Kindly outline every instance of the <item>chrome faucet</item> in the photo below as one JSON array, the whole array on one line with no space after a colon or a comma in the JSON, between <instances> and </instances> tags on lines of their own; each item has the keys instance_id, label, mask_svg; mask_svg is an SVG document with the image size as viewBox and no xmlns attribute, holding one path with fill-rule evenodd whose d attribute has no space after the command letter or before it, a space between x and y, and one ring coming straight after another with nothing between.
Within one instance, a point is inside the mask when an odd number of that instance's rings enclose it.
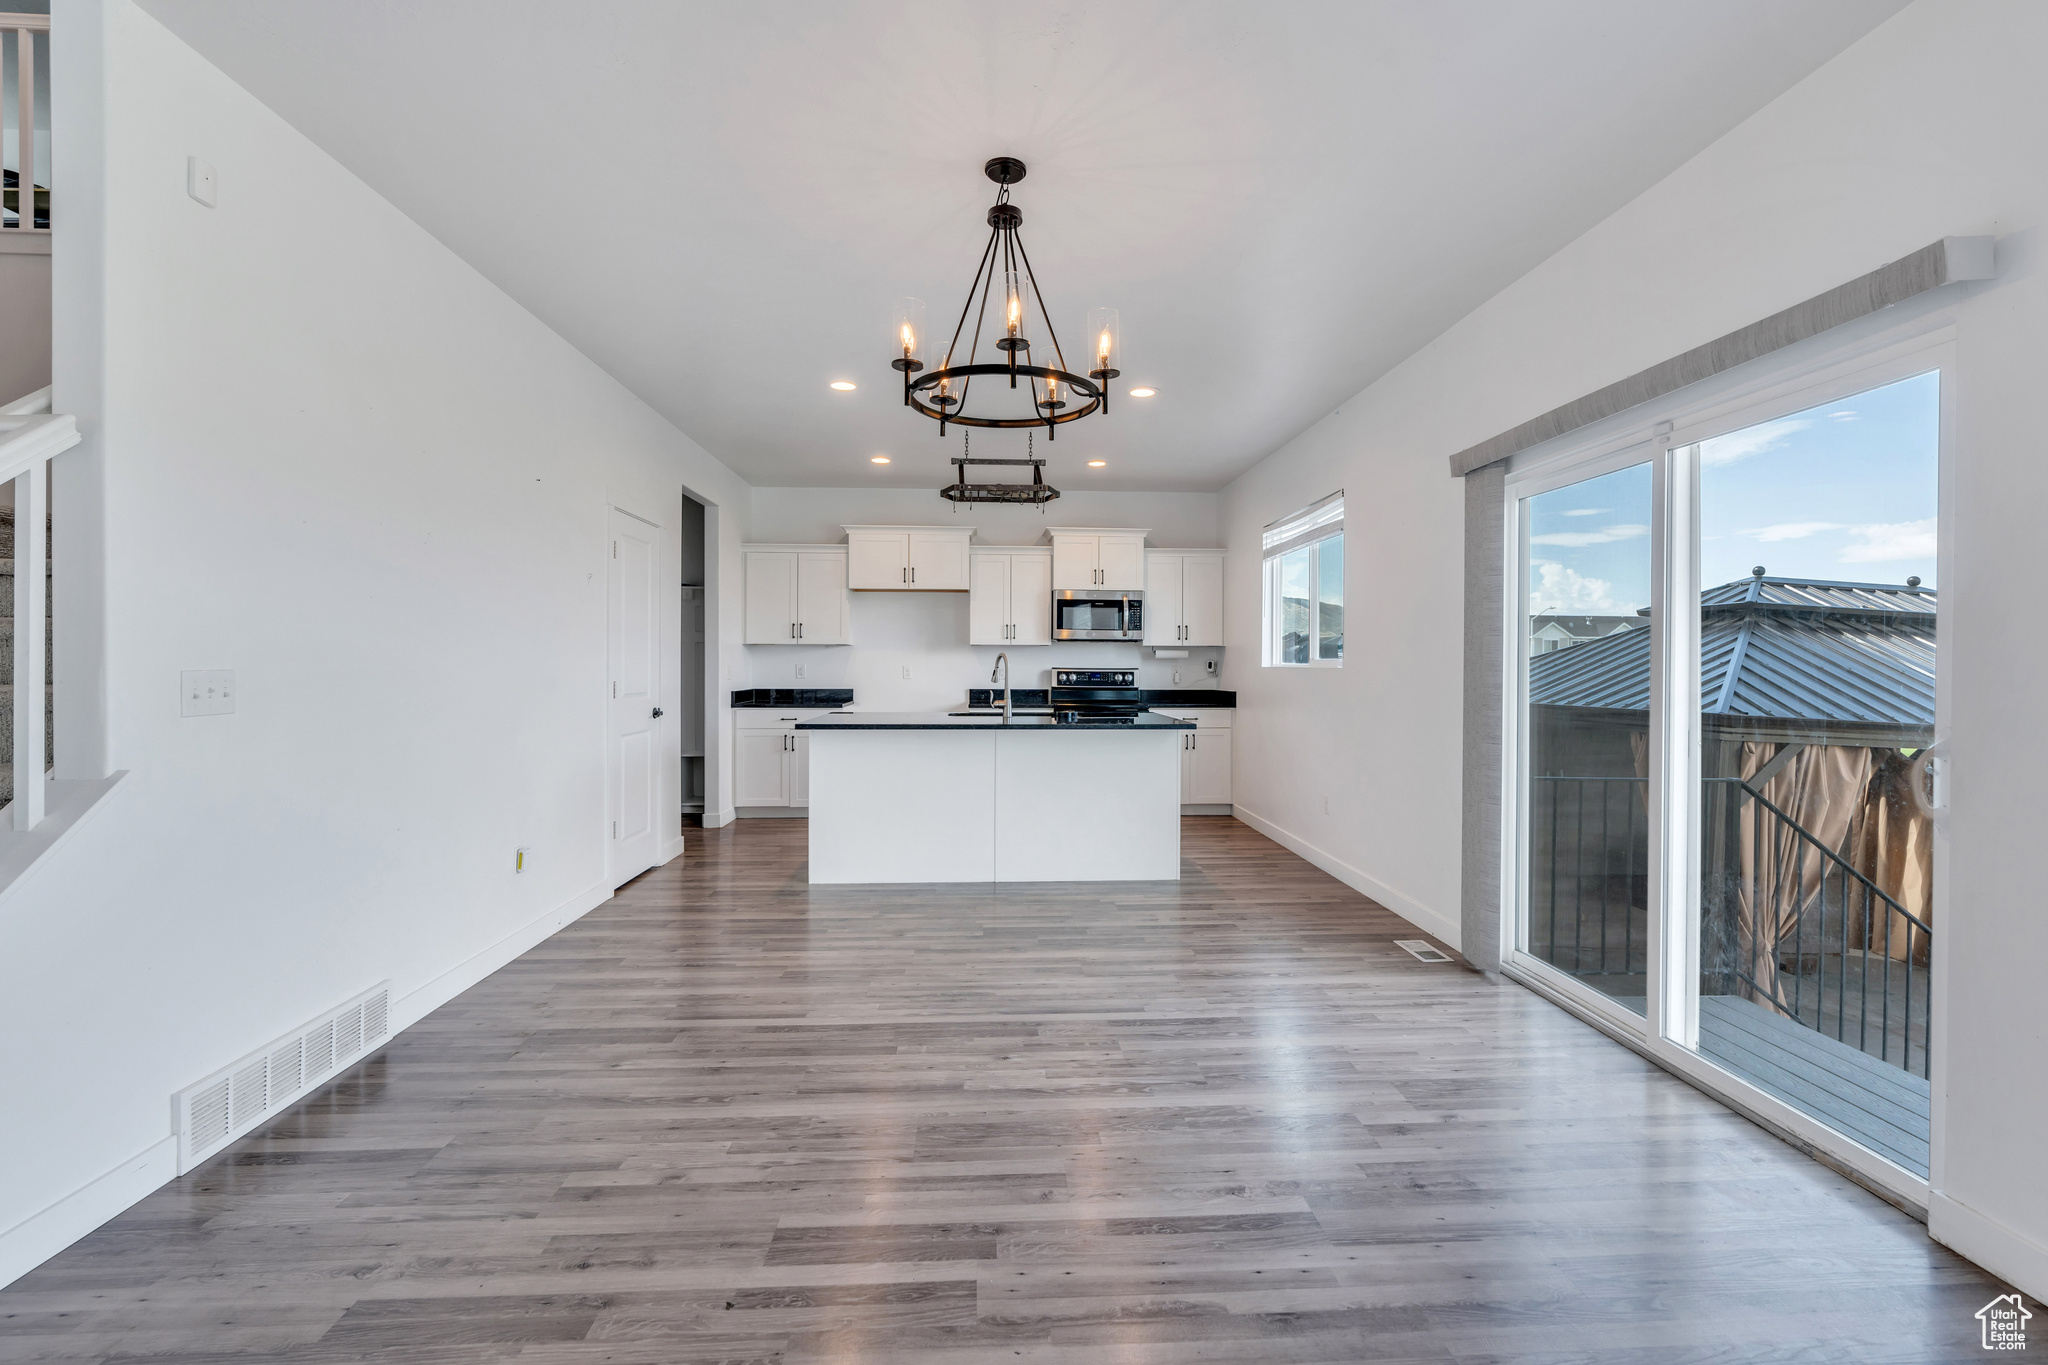
<instances>
[{"instance_id":1,"label":"chrome faucet","mask_svg":"<svg viewBox=\"0 0 2048 1365\"><path fill-rule=\"evenodd\" d=\"M991 684L995 684L1000 675L1003 697L1003 718L1006 725L1012 722L1012 706L1007 657L1006 653L998 653L996 665L991 674Z\"/></svg>"}]
</instances>

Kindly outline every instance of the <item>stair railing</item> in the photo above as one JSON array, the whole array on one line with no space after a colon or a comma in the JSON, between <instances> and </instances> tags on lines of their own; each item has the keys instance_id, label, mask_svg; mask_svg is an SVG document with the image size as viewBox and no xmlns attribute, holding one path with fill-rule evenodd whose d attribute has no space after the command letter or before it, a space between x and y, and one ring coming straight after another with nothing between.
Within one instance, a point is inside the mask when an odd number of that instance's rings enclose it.
<instances>
[{"instance_id":1,"label":"stair railing","mask_svg":"<svg viewBox=\"0 0 2048 1365\"><path fill-rule=\"evenodd\" d=\"M33 830L45 812L44 756L49 740L46 708L46 615L48 579L43 567L48 559L49 469L50 459L80 442L74 416L51 412L51 391L48 387L0 408L0 481L13 481L15 526L13 590L13 799L9 808L16 831Z\"/></svg>"}]
</instances>

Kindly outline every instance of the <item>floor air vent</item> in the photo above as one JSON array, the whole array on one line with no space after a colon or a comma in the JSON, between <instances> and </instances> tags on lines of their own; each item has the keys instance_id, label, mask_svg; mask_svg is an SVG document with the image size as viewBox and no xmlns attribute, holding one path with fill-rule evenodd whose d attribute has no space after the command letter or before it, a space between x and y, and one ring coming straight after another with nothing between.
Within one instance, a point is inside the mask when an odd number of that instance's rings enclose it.
<instances>
[{"instance_id":1,"label":"floor air vent","mask_svg":"<svg viewBox=\"0 0 2048 1365\"><path fill-rule=\"evenodd\" d=\"M292 1103L385 1040L388 1029L390 982L386 982L177 1094L173 1099L173 1121L179 1145L179 1171L182 1175L238 1137Z\"/></svg>"},{"instance_id":2,"label":"floor air vent","mask_svg":"<svg viewBox=\"0 0 2048 1365\"><path fill-rule=\"evenodd\" d=\"M1452 960L1449 956L1427 941L1418 940L1395 940L1395 945L1401 948L1420 961L1432 963L1448 962Z\"/></svg>"}]
</instances>

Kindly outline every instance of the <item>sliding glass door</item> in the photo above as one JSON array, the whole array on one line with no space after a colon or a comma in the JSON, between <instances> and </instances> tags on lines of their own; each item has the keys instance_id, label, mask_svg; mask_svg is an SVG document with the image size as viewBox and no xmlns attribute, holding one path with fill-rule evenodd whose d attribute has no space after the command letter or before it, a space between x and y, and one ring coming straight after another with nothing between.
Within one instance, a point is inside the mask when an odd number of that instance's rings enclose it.
<instances>
[{"instance_id":1,"label":"sliding glass door","mask_svg":"<svg viewBox=\"0 0 2048 1365\"><path fill-rule=\"evenodd\" d=\"M1516 664L1507 725L1515 766L1509 792L1510 971L1642 1038L1656 1056L1751 1107L1812 1122L1830 1139L1924 1179L1928 1170L1932 969L1939 928L1934 865L1943 792L1935 753L1941 373L1895 361L1881 382L1816 384L1767 404L1645 433L1642 443L1558 472L1510 476L1517 596L1510 618Z\"/></svg>"},{"instance_id":2,"label":"sliding glass door","mask_svg":"<svg viewBox=\"0 0 2048 1365\"><path fill-rule=\"evenodd\" d=\"M1521 649L1525 660L1522 716L1527 779L1522 806L1527 890L1519 948L1547 967L1639 1016L1646 1012L1649 852L1647 781L1650 622L1652 465L1637 463L1525 498Z\"/></svg>"}]
</instances>

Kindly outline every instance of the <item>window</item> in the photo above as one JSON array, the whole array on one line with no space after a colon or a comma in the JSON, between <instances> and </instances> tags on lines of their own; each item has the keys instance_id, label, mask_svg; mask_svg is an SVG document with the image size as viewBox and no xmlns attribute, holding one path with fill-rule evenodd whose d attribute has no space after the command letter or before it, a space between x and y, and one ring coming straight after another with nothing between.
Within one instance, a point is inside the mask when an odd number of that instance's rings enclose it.
<instances>
[{"instance_id":1,"label":"window","mask_svg":"<svg viewBox=\"0 0 2048 1365\"><path fill-rule=\"evenodd\" d=\"M1266 527L1263 538L1264 607L1263 612L1264 663L1268 666L1340 666L1343 653L1343 495L1342 490Z\"/></svg>"}]
</instances>

